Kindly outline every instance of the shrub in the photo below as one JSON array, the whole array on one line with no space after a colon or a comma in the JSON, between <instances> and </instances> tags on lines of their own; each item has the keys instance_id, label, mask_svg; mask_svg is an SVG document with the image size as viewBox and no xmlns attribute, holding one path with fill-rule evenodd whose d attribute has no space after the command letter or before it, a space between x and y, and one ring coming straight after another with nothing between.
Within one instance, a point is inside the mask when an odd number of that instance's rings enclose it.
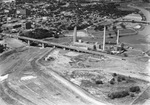
<instances>
[{"instance_id":1,"label":"shrub","mask_svg":"<svg viewBox=\"0 0 150 105\"><path fill-rule=\"evenodd\" d=\"M49 61L54 61L55 59L56 58L50 57L46 60Z\"/></svg>"},{"instance_id":2,"label":"shrub","mask_svg":"<svg viewBox=\"0 0 150 105\"><path fill-rule=\"evenodd\" d=\"M128 54L126 53L123 54L124 57L128 57Z\"/></svg>"},{"instance_id":3,"label":"shrub","mask_svg":"<svg viewBox=\"0 0 150 105\"><path fill-rule=\"evenodd\" d=\"M0 53L2 53L5 49L6 48L2 45L0 45Z\"/></svg>"},{"instance_id":4,"label":"shrub","mask_svg":"<svg viewBox=\"0 0 150 105\"><path fill-rule=\"evenodd\" d=\"M112 76L115 77L118 75L115 73L113 73Z\"/></svg>"},{"instance_id":5,"label":"shrub","mask_svg":"<svg viewBox=\"0 0 150 105\"><path fill-rule=\"evenodd\" d=\"M100 80L96 80L95 83L98 84L102 84L104 83Z\"/></svg>"},{"instance_id":6,"label":"shrub","mask_svg":"<svg viewBox=\"0 0 150 105\"><path fill-rule=\"evenodd\" d=\"M129 94L129 92L127 91L122 91L120 92L116 92L108 94L108 97L112 99L118 98L122 98L128 96Z\"/></svg>"},{"instance_id":7,"label":"shrub","mask_svg":"<svg viewBox=\"0 0 150 105\"><path fill-rule=\"evenodd\" d=\"M122 80L126 80L126 78L124 77L122 77Z\"/></svg>"},{"instance_id":8,"label":"shrub","mask_svg":"<svg viewBox=\"0 0 150 105\"><path fill-rule=\"evenodd\" d=\"M118 82L121 82L126 80L126 78L122 76L118 76L117 79Z\"/></svg>"},{"instance_id":9,"label":"shrub","mask_svg":"<svg viewBox=\"0 0 150 105\"><path fill-rule=\"evenodd\" d=\"M136 92L137 93L141 91L139 86L132 86L134 87L130 87L129 91L130 89L130 92Z\"/></svg>"},{"instance_id":10,"label":"shrub","mask_svg":"<svg viewBox=\"0 0 150 105\"><path fill-rule=\"evenodd\" d=\"M115 83L115 79L113 78L109 81L110 83L111 84L113 85Z\"/></svg>"},{"instance_id":11,"label":"shrub","mask_svg":"<svg viewBox=\"0 0 150 105\"><path fill-rule=\"evenodd\" d=\"M118 82L122 82L122 80L121 76L118 76L117 80Z\"/></svg>"},{"instance_id":12,"label":"shrub","mask_svg":"<svg viewBox=\"0 0 150 105\"><path fill-rule=\"evenodd\" d=\"M134 94L130 94L131 97L135 97L135 95Z\"/></svg>"}]
</instances>

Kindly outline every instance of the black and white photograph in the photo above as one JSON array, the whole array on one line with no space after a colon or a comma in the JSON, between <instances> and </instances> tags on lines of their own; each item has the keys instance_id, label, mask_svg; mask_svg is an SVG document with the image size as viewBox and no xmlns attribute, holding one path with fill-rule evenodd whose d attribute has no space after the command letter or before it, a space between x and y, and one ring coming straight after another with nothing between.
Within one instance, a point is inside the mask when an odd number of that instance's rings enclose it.
<instances>
[{"instance_id":1,"label":"black and white photograph","mask_svg":"<svg viewBox=\"0 0 150 105\"><path fill-rule=\"evenodd\" d=\"M0 105L150 105L150 0L0 0Z\"/></svg>"}]
</instances>

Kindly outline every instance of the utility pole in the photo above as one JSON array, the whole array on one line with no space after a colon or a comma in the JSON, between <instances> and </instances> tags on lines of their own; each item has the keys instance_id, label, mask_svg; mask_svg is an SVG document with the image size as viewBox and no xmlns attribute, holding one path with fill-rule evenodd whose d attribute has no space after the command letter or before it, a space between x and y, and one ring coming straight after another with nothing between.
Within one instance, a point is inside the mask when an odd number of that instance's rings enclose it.
<instances>
[{"instance_id":1,"label":"utility pole","mask_svg":"<svg viewBox=\"0 0 150 105\"><path fill-rule=\"evenodd\" d=\"M118 46L119 42L119 33L120 35L119 30L118 28L117 32L117 36L116 43Z\"/></svg>"},{"instance_id":2,"label":"utility pole","mask_svg":"<svg viewBox=\"0 0 150 105\"><path fill-rule=\"evenodd\" d=\"M105 47L106 35L106 26L104 24L103 36L103 51L105 51Z\"/></svg>"}]
</instances>

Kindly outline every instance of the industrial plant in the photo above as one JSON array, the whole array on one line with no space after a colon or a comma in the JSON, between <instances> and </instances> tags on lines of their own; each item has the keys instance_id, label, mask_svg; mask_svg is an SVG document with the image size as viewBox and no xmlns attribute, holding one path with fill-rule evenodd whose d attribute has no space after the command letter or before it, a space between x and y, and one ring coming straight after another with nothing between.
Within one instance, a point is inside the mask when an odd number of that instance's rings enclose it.
<instances>
[{"instance_id":1,"label":"industrial plant","mask_svg":"<svg viewBox=\"0 0 150 105\"><path fill-rule=\"evenodd\" d=\"M0 105L150 105L150 35L150 0L1 0L0 3Z\"/></svg>"}]
</instances>

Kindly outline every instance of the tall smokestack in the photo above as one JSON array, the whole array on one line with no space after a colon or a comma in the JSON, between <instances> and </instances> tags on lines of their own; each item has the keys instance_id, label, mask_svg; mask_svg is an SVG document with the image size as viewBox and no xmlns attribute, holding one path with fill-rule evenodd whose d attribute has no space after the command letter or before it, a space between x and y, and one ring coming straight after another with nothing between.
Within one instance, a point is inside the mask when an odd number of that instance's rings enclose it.
<instances>
[{"instance_id":1,"label":"tall smokestack","mask_svg":"<svg viewBox=\"0 0 150 105\"><path fill-rule=\"evenodd\" d=\"M104 26L104 30L103 33L104 31L103 36L103 51L105 51L105 44L106 36L105 38L106 34L106 26Z\"/></svg>"},{"instance_id":2,"label":"tall smokestack","mask_svg":"<svg viewBox=\"0 0 150 105\"><path fill-rule=\"evenodd\" d=\"M77 26L74 27L73 38L73 43L76 42L77 38Z\"/></svg>"}]
</instances>

